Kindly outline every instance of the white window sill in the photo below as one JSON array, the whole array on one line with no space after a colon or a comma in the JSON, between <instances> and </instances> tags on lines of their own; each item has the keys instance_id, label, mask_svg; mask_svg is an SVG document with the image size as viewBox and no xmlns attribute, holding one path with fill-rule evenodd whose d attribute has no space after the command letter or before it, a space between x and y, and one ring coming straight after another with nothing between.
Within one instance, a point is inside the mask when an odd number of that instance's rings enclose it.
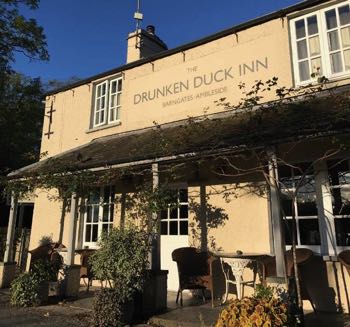
<instances>
[{"instance_id":1,"label":"white window sill","mask_svg":"<svg viewBox=\"0 0 350 327\"><path fill-rule=\"evenodd\" d=\"M91 128L85 131L86 134L102 130L109 128L115 127L121 125L121 121L119 121L121 120L117 121L113 123L107 124L100 126Z\"/></svg>"}]
</instances>

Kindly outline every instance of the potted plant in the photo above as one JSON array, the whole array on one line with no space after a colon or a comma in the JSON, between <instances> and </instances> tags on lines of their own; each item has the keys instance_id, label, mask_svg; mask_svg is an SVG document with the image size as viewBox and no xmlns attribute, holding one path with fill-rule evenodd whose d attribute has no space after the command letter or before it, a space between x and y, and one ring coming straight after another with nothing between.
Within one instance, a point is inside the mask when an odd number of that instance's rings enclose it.
<instances>
[{"instance_id":1,"label":"potted plant","mask_svg":"<svg viewBox=\"0 0 350 327\"><path fill-rule=\"evenodd\" d=\"M133 297L137 291L141 291L146 279L148 263L149 243L149 238L147 233L133 227L125 230L114 228L107 234L103 234L99 243L99 249L90 258L93 274L99 280L106 281L107 287L97 293L94 303L94 324L97 326L119 326L130 323L132 319L133 303Z\"/></svg>"}]
</instances>

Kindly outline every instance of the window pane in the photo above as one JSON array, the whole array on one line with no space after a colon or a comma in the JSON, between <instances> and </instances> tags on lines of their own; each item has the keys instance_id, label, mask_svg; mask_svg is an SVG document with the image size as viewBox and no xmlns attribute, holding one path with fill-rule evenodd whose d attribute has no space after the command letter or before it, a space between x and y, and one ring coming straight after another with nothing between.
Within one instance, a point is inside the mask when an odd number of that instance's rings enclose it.
<instances>
[{"instance_id":1,"label":"window pane","mask_svg":"<svg viewBox=\"0 0 350 327\"><path fill-rule=\"evenodd\" d=\"M339 246L350 246L350 219L348 218L337 218L339 219L335 219L335 225L337 244Z\"/></svg>"},{"instance_id":2,"label":"window pane","mask_svg":"<svg viewBox=\"0 0 350 327\"><path fill-rule=\"evenodd\" d=\"M109 232L109 224L103 224L102 227L102 233L104 234Z\"/></svg>"},{"instance_id":3,"label":"window pane","mask_svg":"<svg viewBox=\"0 0 350 327\"><path fill-rule=\"evenodd\" d=\"M115 110L116 109L111 109L110 112L109 119L110 121L114 121L115 119L115 114L114 116Z\"/></svg>"},{"instance_id":4,"label":"window pane","mask_svg":"<svg viewBox=\"0 0 350 327\"><path fill-rule=\"evenodd\" d=\"M86 225L85 238L85 242L90 242L91 240L91 225Z\"/></svg>"},{"instance_id":5,"label":"window pane","mask_svg":"<svg viewBox=\"0 0 350 327\"><path fill-rule=\"evenodd\" d=\"M114 221L114 204L111 204L110 207L110 217L109 221L112 222Z\"/></svg>"},{"instance_id":6,"label":"window pane","mask_svg":"<svg viewBox=\"0 0 350 327\"><path fill-rule=\"evenodd\" d=\"M95 224L93 225L92 226L92 237L91 241L94 242L96 242L98 237L98 226L99 225Z\"/></svg>"},{"instance_id":7,"label":"window pane","mask_svg":"<svg viewBox=\"0 0 350 327\"><path fill-rule=\"evenodd\" d=\"M314 194L308 194L298 193L297 198L297 206L298 216L317 216L316 195Z\"/></svg>"},{"instance_id":8,"label":"window pane","mask_svg":"<svg viewBox=\"0 0 350 327\"><path fill-rule=\"evenodd\" d=\"M347 5L345 6L339 7L338 12L339 13L340 25L345 25L350 23L350 15L349 6Z\"/></svg>"},{"instance_id":9,"label":"window pane","mask_svg":"<svg viewBox=\"0 0 350 327\"><path fill-rule=\"evenodd\" d=\"M188 218L188 206L186 205L181 205L180 208L180 218Z\"/></svg>"},{"instance_id":10,"label":"window pane","mask_svg":"<svg viewBox=\"0 0 350 327\"><path fill-rule=\"evenodd\" d=\"M100 114L100 123L104 122L104 111L101 111Z\"/></svg>"},{"instance_id":11,"label":"window pane","mask_svg":"<svg viewBox=\"0 0 350 327\"><path fill-rule=\"evenodd\" d=\"M327 11L325 15L326 15L327 30L328 29L332 29L337 27L336 12L334 8L333 10Z\"/></svg>"},{"instance_id":12,"label":"window pane","mask_svg":"<svg viewBox=\"0 0 350 327\"><path fill-rule=\"evenodd\" d=\"M119 92L122 91L122 79L119 79L118 82L118 90Z\"/></svg>"},{"instance_id":13,"label":"window pane","mask_svg":"<svg viewBox=\"0 0 350 327\"><path fill-rule=\"evenodd\" d=\"M335 31L328 33L328 39L329 47L330 51L338 50L340 47L339 39L338 35L338 31Z\"/></svg>"},{"instance_id":14,"label":"window pane","mask_svg":"<svg viewBox=\"0 0 350 327\"><path fill-rule=\"evenodd\" d=\"M305 27L305 23L303 18L302 20L296 21L295 25L296 31L296 35L297 39L298 39L302 38L306 36Z\"/></svg>"},{"instance_id":15,"label":"window pane","mask_svg":"<svg viewBox=\"0 0 350 327\"><path fill-rule=\"evenodd\" d=\"M99 208L98 206L94 206L93 209L93 222L98 222L99 212Z\"/></svg>"},{"instance_id":16,"label":"window pane","mask_svg":"<svg viewBox=\"0 0 350 327\"><path fill-rule=\"evenodd\" d=\"M282 194L282 208L285 215L286 216L292 216L292 209L293 203L289 196L285 194Z\"/></svg>"},{"instance_id":17,"label":"window pane","mask_svg":"<svg viewBox=\"0 0 350 327\"><path fill-rule=\"evenodd\" d=\"M101 94L102 96L106 94L106 84L105 83L102 85L102 89Z\"/></svg>"},{"instance_id":18,"label":"window pane","mask_svg":"<svg viewBox=\"0 0 350 327\"><path fill-rule=\"evenodd\" d=\"M162 221L161 224L161 235L167 235L168 233L167 229L168 223L166 221Z\"/></svg>"},{"instance_id":19,"label":"window pane","mask_svg":"<svg viewBox=\"0 0 350 327\"><path fill-rule=\"evenodd\" d=\"M297 45L298 59L304 59L308 57L307 48L307 46L306 39L303 40L299 41L298 40Z\"/></svg>"},{"instance_id":20,"label":"window pane","mask_svg":"<svg viewBox=\"0 0 350 327\"><path fill-rule=\"evenodd\" d=\"M180 189L179 192L179 202L186 202L187 204L188 200L188 193L187 189Z\"/></svg>"},{"instance_id":21,"label":"window pane","mask_svg":"<svg viewBox=\"0 0 350 327\"><path fill-rule=\"evenodd\" d=\"M105 222L108 222L109 220L109 205L104 205L103 208L103 219L101 219Z\"/></svg>"},{"instance_id":22,"label":"window pane","mask_svg":"<svg viewBox=\"0 0 350 327\"><path fill-rule=\"evenodd\" d=\"M97 86L97 97L100 97L101 95L101 85Z\"/></svg>"},{"instance_id":23,"label":"window pane","mask_svg":"<svg viewBox=\"0 0 350 327\"><path fill-rule=\"evenodd\" d=\"M308 28L308 35L313 35L318 33L318 27L317 20L317 16L312 16L307 18Z\"/></svg>"},{"instance_id":24,"label":"window pane","mask_svg":"<svg viewBox=\"0 0 350 327\"><path fill-rule=\"evenodd\" d=\"M344 58L345 70L350 70L350 50L346 50L345 52L344 50Z\"/></svg>"},{"instance_id":25,"label":"window pane","mask_svg":"<svg viewBox=\"0 0 350 327\"><path fill-rule=\"evenodd\" d=\"M331 54L331 65L332 73L338 73L343 71L343 68L341 58L341 54L342 53L338 52L334 54Z\"/></svg>"},{"instance_id":26,"label":"window pane","mask_svg":"<svg viewBox=\"0 0 350 327\"><path fill-rule=\"evenodd\" d=\"M118 107L121 103L121 93L117 94L117 100L116 105L118 105Z\"/></svg>"},{"instance_id":27,"label":"window pane","mask_svg":"<svg viewBox=\"0 0 350 327\"><path fill-rule=\"evenodd\" d=\"M342 29L341 30L342 46L345 47L349 47L350 45L350 27L346 27Z\"/></svg>"},{"instance_id":28,"label":"window pane","mask_svg":"<svg viewBox=\"0 0 350 327\"><path fill-rule=\"evenodd\" d=\"M91 207L87 207L87 213L86 222L91 222L92 220L92 212L93 208Z\"/></svg>"},{"instance_id":29,"label":"window pane","mask_svg":"<svg viewBox=\"0 0 350 327\"><path fill-rule=\"evenodd\" d=\"M186 221L180 221L180 235L188 235L188 222Z\"/></svg>"},{"instance_id":30,"label":"window pane","mask_svg":"<svg viewBox=\"0 0 350 327\"><path fill-rule=\"evenodd\" d=\"M321 76L323 75L322 70L322 66L321 59L320 57L318 58L312 59L311 61L312 73L316 75L317 76Z\"/></svg>"},{"instance_id":31,"label":"window pane","mask_svg":"<svg viewBox=\"0 0 350 327\"><path fill-rule=\"evenodd\" d=\"M111 96L110 101L110 107L114 107L116 104L115 102L116 98L116 94L115 94Z\"/></svg>"},{"instance_id":32,"label":"window pane","mask_svg":"<svg viewBox=\"0 0 350 327\"><path fill-rule=\"evenodd\" d=\"M320 47L319 38L320 37L316 36L309 39L309 46L310 56L320 55Z\"/></svg>"},{"instance_id":33,"label":"window pane","mask_svg":"<svg viewBox=\"0 0 350 327\"><path fill-rule=\"evenodd\" d=\"M174 208L170 208L170 217L171 219L175 219L178 218L178 208L176 207L172 207Z\"/></svg>"},{"instance_id":34,"label":"window pane","mask_svg":"<svg viewBox=\"0 0 350 327\"><path fill-rule=\"evenodd\" d=\"M299 67L300 81L306 81L310 79L310 76L309 65L308 61L304 61L299 63Z\"/></svg>"},{"instance_id":35,"label":"window pane","mask_svg":"<svg viewBox=\"0 0 350 327\"><path fill-rule=\"evenodd\" d=\"M111 88L111 92L114 93L116 93L117 89L117 81L113 81L115 82L112 82Z\"/></svg>"},{"instance_id":36,"label":"window pane","mask_svg":"<svg viewBox=\"0 0 350 327\"><path fill-rule=\"evenodd\" d=\"M162 220L167 219L167 210L162 210L160 216L161 214L161 218Z\"/></svg>"},{"instance_id":37,"label":"window pane","mask_svg":"<svg viewBox=\"0 0 350 327\"><path fill-rule=\"evenodd\" d=\"M341 185L350 184L350 176L349 165L347 160L337 160L339 161L333 160L335 161L328 161L327 164L329 172L330 184L333 186Z\"/></svg>"},{"instance_id":38,"label":"window pane","mask_svg":"<svg viewBox=\"0 0 350 327\"><path fill-rule=\"evenodd\" d=\"M350 215L350 185L348 186L344 186L340 188L333 188L331 194L332 192L332 196L333 214L336 215Z\"/></svg>"},{"instance_id":39,"label":"window pane","mask_svg":"<svg viewBox=\"0 0 350 327\"><path fill-rule=\"evenodd\" d=\"M170 224L170 231L169 235L178 235L178 222L176 221L171 221Z\"/></svg>"},{"instance_id":40,"label":"window pane","mask_svg":"<svg viewBox=\"0 0 350 327\"><path fill-rule=\"evenodd\" d=\"M118 108L114 111L116 112L115 119L116 120L120 119L119 118L119 108Z\"/></svg>"},{"instance_id":41,"label":"window pane","mask_svg":"<svg viewBox=\"0 0 350 327\"><path fill-rule=\"evenodd\" d=\"M319 230L318 219L299 219L299 223L300 241L301 245L320 245L320 235Z\"/></svg>"}]
</instances>

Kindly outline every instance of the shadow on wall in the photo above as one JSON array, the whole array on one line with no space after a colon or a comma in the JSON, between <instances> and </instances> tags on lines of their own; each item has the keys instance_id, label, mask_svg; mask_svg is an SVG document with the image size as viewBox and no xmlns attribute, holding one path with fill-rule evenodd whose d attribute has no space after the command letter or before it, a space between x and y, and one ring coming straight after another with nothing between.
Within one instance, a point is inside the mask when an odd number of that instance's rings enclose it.
<instances>
[{"instance_id":1,"label":"shadow on wall","mask_svg":"<svg viewBox=\"0 0 350 327\"><path fill-rule=\"evenodd\" d=\"M194 246L198 245L204 251L208 250L208 249L217 251L221 249L217 247L215 238L212 236L210 236L210 230L215 229L219 227L224 226L229 217L223 208L217 207L208 203L210 199L210 195L206 194L206 190L205 186L201 186L199 195L200 199L199 203L191 199L189 206L189 211L194 213L193 217L193 221L191 222L189 227L192 238L191 245Z\"/></svg>"}]
</instances>

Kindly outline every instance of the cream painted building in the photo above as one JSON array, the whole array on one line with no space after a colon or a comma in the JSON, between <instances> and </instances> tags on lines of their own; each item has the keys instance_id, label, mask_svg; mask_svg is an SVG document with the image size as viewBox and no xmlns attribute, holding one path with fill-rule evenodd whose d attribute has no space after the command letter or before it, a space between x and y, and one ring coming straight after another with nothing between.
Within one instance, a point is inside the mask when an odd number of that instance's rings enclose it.
<instances>
[{"instance_id":1,"label":"cream painted building","mask_svg":"<svg viewBox=\"0 0 350 327\"><path fill-rule=\"evenodd\" d=\"M239 104L258 80L265 81L278 77L278 85L282 87L318 86L322 77L328 78L323 90L346 89L350 76L350 1L313 1L303 2L174 49L168 50L151 27L130 34L128 40L128 63L123 66L51 92L47 94L41 150L46 156L38 163L12 173L11 178L21 177L29 172L42 169L53 158L81 169L103 169L127 167L157 167L159 183L163 183L162 166L178 163L180 159L195 154L202 159L199 165L184 160L183 171L170 187L177 193L178 206L161 212L160 260L161 268L169 270L168 289L177 290L177 270L170 253L176 248L190 245L227 252L259 253L280 256L278 247L285 237L287 249L292 241L288 231L293 206L297 220L296 241L298 246L312 249L315 255L314 271L308 276L320 276L322 287L315 283L311 285L316 307L321 310L335 310L341 306L348 312L347 289L350 279L337 260L337 253L350 248L350 188L349 153L342 150L329 159L317 160L334 147L330 136L308 134L303 140L287 138L286 131L296 126L275 127L274 136L263 145L271 160L278 158L278 169L273 169L284 183L283 198L278 204L262 175L257 172L246 174L227 173L215 164L224 151L231 164L246 170L253 165L254 158L232 149L246 145L245 141L232 141L236 128L229 129L229 123L237 114ZM37 190L35 201L30 248L36 248L43 235L67 245L74 241L74 248L96 248L99 235L113 225L117 226L129 218L123 197L134 190L134 180L124 180L98 189L87 199L77 200L81 205L73 235L68 227L72 225L72 216L63 210L62 202L49 200L56 191ZM188 144L173 145L174 153L163 153L152 148L152 131L157 123L172 140L192 122L198 126L208 118L215 127L212 135L189 136ZM313 168L307 172L306 181L294 202L287 196L300 178L300 169L313 164ZM263 93L262 104L278 100L273 87ZM275 211L274 201L284 209ZM253 190L247 188L253 181L257 189Z\"/></svg>"}]
</instances>

